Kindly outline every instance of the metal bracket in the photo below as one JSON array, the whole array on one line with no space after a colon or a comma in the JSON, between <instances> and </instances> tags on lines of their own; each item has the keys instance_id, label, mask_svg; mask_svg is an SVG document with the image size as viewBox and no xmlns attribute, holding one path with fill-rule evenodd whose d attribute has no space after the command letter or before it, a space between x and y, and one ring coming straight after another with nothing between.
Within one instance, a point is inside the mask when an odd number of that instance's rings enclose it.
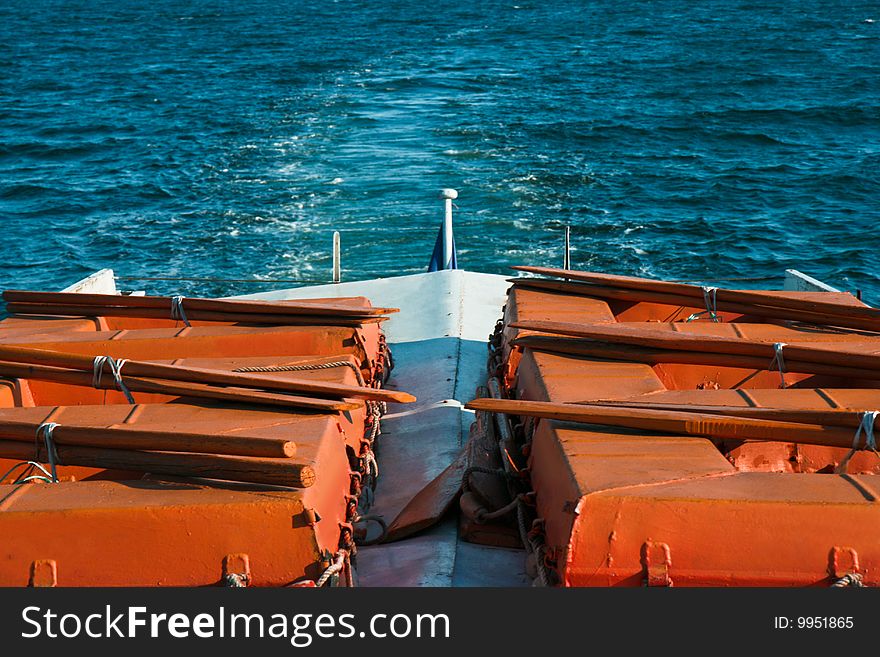
<instances>
[{"instance_id":1,"label":"metal bracket","mask_svg":"<svg viewBox=\"0 0 880 657\"><path fill-rule=\"evenodd\" d=\"M853 547L834 546L831 550L829 556L829 573L833 579L838 579L848 575L858 573L860 569L858 553Z\"/></svg>"},{"instance_id":2,"label":"metal bracket","mask_svg":"<svg viewBox=\"0 0 880 657\"><path fill-rule=\"evenodd\" d=\"M671 565L671 551L669 545L665 543L648 540L643 545L641 551L642 562L645 573L645 584L650 587L653 586L670 587L674 585L669 572Z\"/></svg>"},{"instance_id":3,"label":"metal bracket","mask_svg":"<svg viewBox=\"0 0 880 657\"><path fill-rule=\"evenodd\" d=\"M57 565L55 560L36 560L31 563L30 570L29 587L57 587Z\"/></svg>"},{"instance_id":4,"label":"metal bracket","mask_svg":"<svg viewBox=\"0 0 880 657\"><path fill-rule=\"evenodd\" d=\"M240 588L247 587L251 580L251 574L248 555L244 553L233 553L225 556L223 560L223 581L227 587Z\"/></svg>"},{"instance_id":5,"label":"metal bracket","mask_svg":"<svg viewBox=\"0 0 880 657\"><path fill-rule=\"evenodd\" d=\"M374 364L369 355L366 340L362 334L360 329L355 328L353 331L354 335L353 336L355 343L363 351L363 360L368 368L372 368Z\"/></svg>"},{"instance_id":6,"label":"metal bracket","mask_svg":"<svg viewBox=\"0 0 880 657\"><path fill-rule=\"evenodd\" d=\"M313 527L319 522L321 518L315 509L311 508L303 508L302 512L292 515L292 528Z\"/></svg>"}]
</instances>

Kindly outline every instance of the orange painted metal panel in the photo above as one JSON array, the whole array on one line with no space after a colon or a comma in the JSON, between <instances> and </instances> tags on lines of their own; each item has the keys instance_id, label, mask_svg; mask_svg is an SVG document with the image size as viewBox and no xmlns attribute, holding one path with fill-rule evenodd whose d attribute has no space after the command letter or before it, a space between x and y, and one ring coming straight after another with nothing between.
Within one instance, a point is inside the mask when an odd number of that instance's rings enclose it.
<instances>
[{"instance_id":1,"label":"orange painted metal panel","mask_svg":"<svg viewBox=\"0 0 880 657\"><path fill-rule=\"evenodd\" d=\"M593 399L620 398L662 391L666 389L651 366L639 363L612 362L594 358L570 356L526 350L520 362L516 382L517 398L526 399L571 402Z\"/></svg>"},{"instance_id":2,"label":"orange painted metal panel","mask_svg":"<svg viewBox=\"0 0 880 657\"><path fill-rule=\"evenodd\" d=\"M581 499L564 570L564 583L575 586L644 585L652 563L646 563L646 545L659 544L668 547L668 586L794 586L826 585L853 570L863 575L866 586L880 585L880 542L875 531L880 515L872 476L846 478L828 475L794 475L763 473L739 473L728 476L692 479L604 492ZM838 552L853 555L839 561Z\"/></svg>"},{"instance_id":3,"label":"orange painted metal panel","mask_svg":"<svg viewBox=\"0 0 880 657\"><path fill-rule=\"evenodd\" d=\"M244 436L296 442L295 463L311 467L316 473L315 484L299 490L201 479L160 477L139 473L59 465L59 484L0 485L0 579L0 585L28 585L33 564L53 563L58 585L80 586L105 585L211 585L221 583L227 565L249 563L249 584L279 586L319 576L340 547L350 542L363 459L371 405L339 414L289 412L263 407L229 406L162 395L134 393L136 405L131 407L121 393L33 380L0 380L0 418L83 426L125 427L170 432ZM384 340L379 323L353 328L326 326L248 326L217 322L195 322L188 328L169 320L104 317L90 318L12 317L0 322L0 343L50 349L71 353L138 359L230 371L242 367L322 365L344 361L355 366L271 373L275 377L358 384L357 369L369 385L379 385L385 373ZM355 307L370 307L369 301L362 297L331 301ZM0 472L15 462L0 459Z\"/></svg>"},{"instance_id":4,"label":"orange painted metal panel","mask_svg":"<svg viewBox=\"0 0 880 657\"><path fill-rule=\"evenodd\" d=\"M529 471L547 562L566 586L660 585L825 585L850 572L860 572L867 584L880 585L880 539L875 530L880 508L874 475L880 472L880 458L868 451L854 454L844 475L832 474L849 450L791 443L726 442L538 420L526 423ZM880 409L880 390L867 388L875 383L786 373L787 389L780 389L780 374L768 365L766 370L687 364L648 364L520 350L504 345L505 379L514 398L567 402L610 399L701 405L743 406L822 410L831 408ZM749 317L721 314L723 322L682 322L694 310L654 304L625 304L588 298L590 313L571 312L574 295L512 289L508 302L504 323L524 319L577 322L650 322L651 329L798 344L821 343L823 348L860 353L880 352L880 338L861 333L773 323L749 323ZM847 294L785 293L793 298L816 298L858 306L859 302ZM517 329L505 328L503 340L515 338Z\"/></svg>"},{"instance_id":5,"label":"orange painted metal panel","mask_svg":"<svg viewBox=\"0 0 880 657\"><path fill-rule=\"evenodd\" d=\"M137 407L136 411L120 406L66 408L51 417L58 422L124 421L126 414L141 411L136 423L143 428L169 427L207 431L244 431L258 435L296 436L297 462L311 465L318 474L314 486L298 490L219 482L209 484L191 480L134 480L0 486L0 533L5 537L0 546L0 585L25 585L32 561L52 558L58 565L58 584L74 586L121 585L210 585L220 582L222 561L227 553L249 554L254 585L285 585L304 577L315 578L320 574L324 552L335 553L347 515L350 468L335 416L305 416L227 408L208 409L174 404ZM41 417L50 409L15 409ZM317 510L320 520L311 524L306 509Z\"/></svg>"},{"instance_id":6,"label":"orange painted metal panel","mask_svg":"<svg viewBox=\"0 0 880 657\"><path fill-rule=\"evenodd\" d=\"M507 326L511 323L520 320L549 320L564 317L569 321L612 322L616 320L605 302L581 296L560 293L540 291L515 286L509 289L507 304L504 309L503 323L504 327L504 349L503 354L507 367L507 379L511 378L517 367L521 353L520 349L510 347L509 342L519 335L529 333Z\"/></svg>"}]
</instances>

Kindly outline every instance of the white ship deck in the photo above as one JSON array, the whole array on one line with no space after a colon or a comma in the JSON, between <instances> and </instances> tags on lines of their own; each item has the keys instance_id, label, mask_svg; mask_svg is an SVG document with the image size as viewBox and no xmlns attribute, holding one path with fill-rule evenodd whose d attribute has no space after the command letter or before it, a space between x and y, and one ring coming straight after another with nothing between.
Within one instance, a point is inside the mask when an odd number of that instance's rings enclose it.
<instances>
[{"instance_id":1,"label":"white ship deck","mask_svg":"<svg viewBox=\"0 0 880 657\"><path fill-rule=\"evenodd\" d=\"M504 276L445 269L437 272L383 279L280 290L252 295L247 298L271 300L317 297L367 296L374 304L401 308L384 326L396 364L388 385L414 394L419 399L414 405L391 407L382 423L382 434L377 452L380 474L373 510L390 522L414 495L452 462L466 441L473 414L460 406L472 398L477 387L486 381L487 339L500 315L509 284ZM473 545L457 539L457 518L451 516L435 528L398 542L361 548L357 558L359 586L504 586L527 585L523 551Z\"/></svg>"}]
</instances>

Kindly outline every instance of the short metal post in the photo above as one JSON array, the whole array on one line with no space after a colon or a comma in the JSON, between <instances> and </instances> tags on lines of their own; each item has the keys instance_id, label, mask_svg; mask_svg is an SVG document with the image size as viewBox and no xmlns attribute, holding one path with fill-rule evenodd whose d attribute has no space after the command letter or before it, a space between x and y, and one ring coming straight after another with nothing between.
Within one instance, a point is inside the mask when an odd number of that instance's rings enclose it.
<instances>
[{"instance_id":1,"label":"short metal post","mask_svg":"<svg viewBox=\"0 0 880 657\"><path fill-rule=\"evenodd\" d=\"M333 283L337 283L341 282L341 245L340 234L338 231L334 231L333 236L333 264L332 277Z\"/></svg>"},{"instance_id":2,"label":"short metal post","mask_svg":"<svg viewBox=\"0 0 880 657\"><path fill-rule=\"evenodd\" d=\"M570 226L565 226L564 245L564 250L563 269L567 270L571 268L570 255Z\"/></svg>"},{"instance_id":3,"label":"short metal post","mask_svg":"<svg viewBox=\"0 0 880 657\"><path fill-rule=\"evenodd\" d=\"M444 199L445 207L445 215L443 229L443 252L442 257L443 269L451 269L454 248L453 243L453 227L452 220L453 200L457 198L458 192L454 189L442 189L440 198Z\"/></svg>"}]
</instances>

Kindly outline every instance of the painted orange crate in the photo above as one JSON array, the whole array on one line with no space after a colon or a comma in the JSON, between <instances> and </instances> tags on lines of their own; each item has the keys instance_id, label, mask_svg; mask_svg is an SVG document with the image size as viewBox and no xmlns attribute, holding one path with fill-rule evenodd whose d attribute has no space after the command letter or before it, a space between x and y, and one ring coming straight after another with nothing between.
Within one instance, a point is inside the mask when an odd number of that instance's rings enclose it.
<instances>
[{"instance_id":1,"label":"painted orange crate","mask_svg":"<svg viewBox=\"0 0 880 657\"><path fill-rule=\"evenodd\" d=\"M322 413L217 402L135 392L133 407L121 392L31 379L0 380L0 418L21 422L158 431L282 439L296 442L296 455L291 460L239 457L258 470L273 459L309 467L315 472L313 485L296 488L68 465L58 465L59 483L0 484L0 531L6 538L0 547L0 585L133 586L203 586L235 582L263 586L282 586L319 578L341 548L351 546L358 499L369 465L365 462L376 404L365 404L345 413ZM45 317L20 315L0 321L0 344L229 371L245 368L271 368L272 377L379 386L387 375L386 348L378 322L355 326L255 326L225 322L193 322L191 327L170 320L121 317ZM357 307L370 307L368 299L322 300ZM0 458L0 472L18 462Z\"/></svg>"},{"instance_id":2,"label":"painted orange crate","mask_svg":"<svg viewBox=\"0 0 880 657\"><path fill-rule=\"evenodd\" d=\"M564 586L669 585L776 586L825 585L856 571L867 585L880 585L880 541L872 527L880 518L875 474L880 473L880 457L867 451L854 454L845 475L832 474L849 450L791 443L727 442L698 437L658 435L648 432L527 419L523 426L528 445L529 478L535 493L536 528L545 540L544 559ZM725 314L721 323L680 321L703 308L617 302L514 286L510 291L499 339L500 373L512 398L543 401L644 400L691 405L771 407L797 409L880 408L878 382L786 372L786 389L780 389L780 373L769 366L762 370L681 363L654 364L522 349L509 341L528 332L507 325L518 320L645 325L657 330L755 339L768 342L801 343L860 353L880 353L880 338L857 332L790 326L756 317ZM858 305L851 295L822 293L822 300ZM791 293L798 298L810 298L810 293Z\"/></svg>"}]
</instances>

